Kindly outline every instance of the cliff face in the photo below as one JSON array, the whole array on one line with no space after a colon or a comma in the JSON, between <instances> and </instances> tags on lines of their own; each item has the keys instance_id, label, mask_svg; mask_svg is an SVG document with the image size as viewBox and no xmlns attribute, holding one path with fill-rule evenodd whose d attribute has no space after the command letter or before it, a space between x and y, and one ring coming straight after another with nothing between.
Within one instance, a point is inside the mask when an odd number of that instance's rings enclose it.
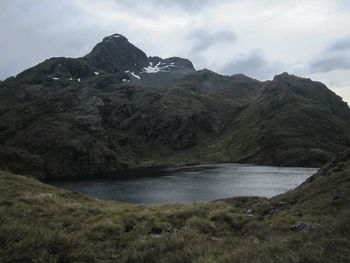
<instances>
[{"instance_id":1,"label":"cliff face","mask_svg":"<svg viewBox=\"0 0 350 263\"><path fill-rule=\"evenodd\" d=\"M242 75L223 76L207 70L196 71L190 61L180 58L168 58L148 57L119 34L104 38L87 56L80 58L51 58L19 74L0 83L0 168L20 173L25 172L41 178L92 176L103 173L110 173L130 167L184 163L225 162L243 162L278 165L319 166L326 162L337 152L350 146L350 111L348 106L336 95L320 83L286 74L277 75L272 81L261 82Z\"/></svg>"}]
</instances>

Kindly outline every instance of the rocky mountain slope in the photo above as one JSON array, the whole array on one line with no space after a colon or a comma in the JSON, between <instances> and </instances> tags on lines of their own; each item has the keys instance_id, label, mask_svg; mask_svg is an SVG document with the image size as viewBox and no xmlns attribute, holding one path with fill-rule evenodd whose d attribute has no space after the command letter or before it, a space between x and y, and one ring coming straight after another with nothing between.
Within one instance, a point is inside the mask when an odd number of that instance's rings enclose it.
<instances>
[{"instance_id":1,"label":"rocky mountain slope","mask_svg":"<svg viewBox=\"0 0 350 263\"><path fill-rule=\"evenodd\" d=\"M350 147L350 110L347 104L323 84L284 73L275 77L272 81L261 82L242 75L223 76L207 70L196 71L190 61L180 58L168 58L148 57L119 33L105 38L86 56L79 58L51 58L0 83L0 168L18 173L24 172L43 179L62 177L83 177L114 173L122 169L142 166L193 163L222 162L244 162L277 165L319 166L326 162L337 152Z\"/></svg>"},{"instance_id":2,"label":"rocky mountain slope","mask_svg":"<svg viewBox=\"0 0 350 263\"><path fill-rule=\"evenodd\" d=\"M91 65L106 72L112 73L123 72L127 74L124 80L125 84L149 87L154 87L165 88L169 86L179 79L187 74L195 72L195 70L192 64L189 60L175 57L164 59L157 57L147 57L145 53L130 43L128 41L125 37L119 34L114 34L114 35L104 38L103 41L97 44L90 53L81 59L86 61Z\"/></svg>"}]
</instances>

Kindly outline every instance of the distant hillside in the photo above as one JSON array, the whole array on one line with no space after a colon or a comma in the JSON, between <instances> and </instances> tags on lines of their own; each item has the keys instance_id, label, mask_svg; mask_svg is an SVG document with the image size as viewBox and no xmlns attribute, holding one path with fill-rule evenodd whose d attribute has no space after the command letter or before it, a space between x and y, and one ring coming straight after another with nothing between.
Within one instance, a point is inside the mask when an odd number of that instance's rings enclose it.
<instances>
[{"instance_id":1,"label":"distant hillside","mask_svg":"<svg viewBox=\"0 0 350 263\"><path fill-rule=\"evenodd\" d=\"M143 166L201 163L235 162L293 166L319 166L327 162L338 152L350 147L350 109L344 101L321 83L283 73L270 81L261 82L243 75L223 76L208 70L196 71L190 61L178 57L164 59L157 57L149 57L118 33L105 38L86 56L79 58L51 58L0 83L0 168L18 173L28 174L44 179L63 177L84 177L113 173L118 170Z\"/></svg>"}]
</instances>

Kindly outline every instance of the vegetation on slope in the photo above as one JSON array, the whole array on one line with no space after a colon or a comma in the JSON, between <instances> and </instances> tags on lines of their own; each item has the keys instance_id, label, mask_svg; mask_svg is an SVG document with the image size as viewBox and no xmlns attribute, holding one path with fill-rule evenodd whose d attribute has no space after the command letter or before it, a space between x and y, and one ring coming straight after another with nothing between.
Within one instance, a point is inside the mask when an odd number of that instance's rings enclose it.
<instances>
[{"instance_id":1,"label":"vegetation on slope","mask_svg":"<svg viewBox=\"0 0 350 263\"><path fill-rule=\"evenodd\" d=\"M350 150L336 159L294 191L270 199L258 198L235 198L205 203L150 205L141 205L102 201L97 200L75 193L49 186L29 178L4 172L0 172L0 262L7 262L200 262L347 262L350 251L350 228L348 221L350 214Z\"/></svg>"},{"instance_id":2,"label":"vegetation on slope","mask_svg":"<svg viewBox=\"0 0 350 263\"><path fill-rule=\"evenodd\" d=\"M225 76L206 70L195 71L191 62L185 59L149 57L118 33L105 38L84 58L51 58L0 83L0 169L17 173L25 173L41 179L51 179L61 177L84 177L102 174L113 174L117 171L133 167L177 164L182 163L209 163L236 162L296 166L320 166L328 161L338 152L350 147L350 110L347 104L323 84L284 73L277 76L271 81L262 82L242 75ZM160 72L146 73L146 65Z\"/></svg>"},{"instance_id":3,"label":"vegetation on slope","mask_svg":"<svg viewBox=\"0 0 350 263\"><path fill-rule=\"evenodd\" d=\"M0 169L21 173L30 174L38 178L77 177L94 176L132 167L166 165L185 163L206 163L233 162L296 166L319 166L330 160L335 153L350 146L350 109L342 100L320 83L286 74L277 77L273 81L264 83L239 75L228 77L205 70L187 76L168 89L160 90L149 88L126 86L121 83L122 75L100 75L92 77L84 82L54 80L44 81L39 84L28 84L32 73L25 73L17 79L6 82L0 89Z\"/></svg>"}]
</instances>

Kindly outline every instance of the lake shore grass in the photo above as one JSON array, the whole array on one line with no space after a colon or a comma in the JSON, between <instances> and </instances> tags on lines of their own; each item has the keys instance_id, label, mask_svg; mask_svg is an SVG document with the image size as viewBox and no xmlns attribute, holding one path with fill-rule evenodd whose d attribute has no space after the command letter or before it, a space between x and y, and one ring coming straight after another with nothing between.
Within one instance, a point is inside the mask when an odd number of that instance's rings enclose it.
<instances>
[{"instance_id":1,"label":"lake shore grass","mask_svg":"<svg viewBox=\"0 0 350 263\"><path fill-rule=\"evenodd\" d=\"M76 193L49 186L34 179L5 172L0 172L0 262L168 262L321 262L348 262L350 253L350 226L348 222L350 215L350 154L348 153L335 160L321 171L295 190L271 199L252 197L226 199L211 202L155 205L142 205L98 200ZM299 227L298 222L307 222Z\"/></svg>"}]
</instances>

